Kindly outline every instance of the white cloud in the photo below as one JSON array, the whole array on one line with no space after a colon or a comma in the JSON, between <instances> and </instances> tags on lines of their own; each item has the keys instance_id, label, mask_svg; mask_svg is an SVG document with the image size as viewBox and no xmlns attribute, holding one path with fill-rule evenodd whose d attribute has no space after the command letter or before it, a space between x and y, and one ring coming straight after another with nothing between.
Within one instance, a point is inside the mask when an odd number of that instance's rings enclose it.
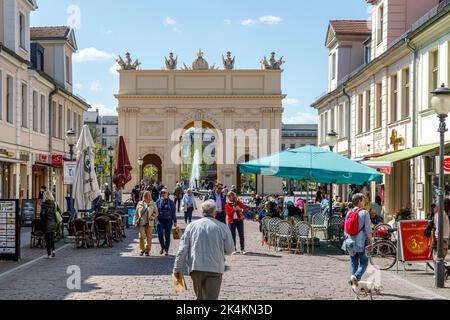
<instances>
[{"instance_id":1,"label":"white cloud","mask_svg":"<svg viewBox=\"0 0 450 320\"><path fill-rule=\"evenodd\" d=\"M99 114L105 116L117 116L117 110L114 108L107 107L103 104L91 104L92 109L91 107L90 111L94 111L97 109L99 110Z\"/></svg>"},{"instance_id":2,"label":"white cloud","mask_svg":"<svg viewBox=\"0 0 450 320\"><path fill-rule=\"evenodd\" d=\"M283 105L290 106L295 105L299 105L303 102L301 100L294 98L288 98L283 101Z\"/></svg>"},{"instance_id":3,"label":"white cloud","mask_svg":"<svg viewBox=\"0 0 450 320\"><path fill-rule=\"evenodd\" d=\"M79 89L83 89L83 85L79 83L75 83L74 86L74 88Z\"/></svg>"},{"instance_id":4,"label":"white cloud","mask_svg":"<svg viewBox=\"0 0 450 320\"><path fill-rule=\"evenodd\" d=\"M177 24L177 21L169 17L168 17L163 21L165 22L163 22L165 26L173 26Z\"/></svg>"},{"instance_id":5,"label":"white cloud","mask_svg":"<svg viewBox=\"0 0 450 320\"><path fill-rule=\"evenodd\" d=\"M316 114L306 113L302 112L298 112L297 114L291 117L289 117L283 118L283 123L286 124L317 124L318 122L318 115Z\"/></svg>"},{"instance_id":6,"label":"white cloud","mask_svg":"<svg viewBox=\"0 0 450 320\"><path fill-rule=\"evenodd\" d=\"M114 75L118 75L118 72L117 72L120 68L120 66L117 62L109 68L109 73Z\"/></svg>"},{"instance_id":7,"label":"white cloud","mask_svg":"<svg viewBox=\"0 0 450 320\"><path fill-rule=\"evenodd\" d=\"M256 19L250 19L242 20L241 24L244 26L249 26L254 25L259 23L271 25L275 25L278 24L284 20L280 17L276 16L263 16Z\"/></svg>"},{"instance_id":8,"label":"white cloud","mask_svg":"<svg viewBox=\"0 0 450 320\"><path fill-rule=\"evenodd\" d=\"M231 25L232 21L229 19L225 19L224 22L224 24L229 25Z\"/></svg>"},{"instance_id":9,"label":"white cloud","mask_svg":"<svg viewBox=\"0 0 450 320\"><path fill-rule=\"evenodd\" d=\"M283 21L284 20L280 17L276 16L263 16L258 19L260 22L272 25L277 24Z\"/></svg>"},{"instance_id":10,"label":"white cloud","mask_svg":"<svg viewBox=\"0 0 450 320\"><path fill-rule=\"evenodd\" d=\"M96 80L92 82L90 88L91 91L96 92L100 91L102 89L101 84L102 83L98 80Z\"/></svg>"},{"instance_id":11,"label":"white cloud","mask_svg":"<svg viewBox=\"0 0 450 320\"><path fill-rule=\"evenodd\" d=\"M74 61L78 63L90 61L95 61L110 60L115 58L116 56L115 54L102 51L93 47L89 47L91 48L86 48L79 51L79 52L75 53L73 57Z\"/></svg>"}]
</instances>

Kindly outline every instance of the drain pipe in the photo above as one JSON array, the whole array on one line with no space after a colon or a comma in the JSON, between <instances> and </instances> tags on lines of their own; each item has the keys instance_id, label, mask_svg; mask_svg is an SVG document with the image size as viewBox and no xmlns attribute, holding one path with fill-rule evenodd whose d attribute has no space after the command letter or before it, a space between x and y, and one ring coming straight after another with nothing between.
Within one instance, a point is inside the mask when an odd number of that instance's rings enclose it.
<instances>
[{"instance_id":1,"label":"drain pipe","mask_svg":"<svg viewBox=\"0 0 450 320\"><path fill-rule=\"evenodd\" d=\"M52 151L52 145L53 147L52 140L52 132L53 128L52 119L52 108L53 108L52 104L53 100L53 96L58 93L58 88L55 84L55 89L50 93L48 99L48 103L49 107L48 108L48 119L49 127L48 125L49 145L49 153L51 157ZM51 190L52 185L51 182L51 174L49 169L48 178L48 186L49 186L48 190Z\"/></svg>"},{"instance_id":2,"label":"drain pipe","mask_svg":"<svg viewBox=\"0 0 450 320\"><path fill-rule=\"evenodd\" d=\"M405 38L405 43L407 47L413 55L413 61L412 72L413 74L411 86L411 91L413 94L411 110L412 114L413 145L412 146L413 148L418 146L418 133L417 126L418 120L417 97L416 91L417 85L417 59L418 55L417 48L411 45L411 38ZM415 195L416 195L416 183L415 185L416 177L416 168L417 158L412 159L411 170L411 203L413 211L417 213L417 209L416 205L417 203Z\"/></svg>"}]
</instances>

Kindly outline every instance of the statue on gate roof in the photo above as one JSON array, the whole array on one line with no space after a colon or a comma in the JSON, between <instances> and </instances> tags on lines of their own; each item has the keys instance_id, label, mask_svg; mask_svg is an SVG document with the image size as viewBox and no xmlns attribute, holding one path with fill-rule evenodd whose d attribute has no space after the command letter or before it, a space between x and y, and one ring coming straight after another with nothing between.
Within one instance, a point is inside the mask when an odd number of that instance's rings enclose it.
<instances>
[{"instance_id":1,"label":"statue on gate roof","mask_svg":"<svg viewBox=\"0 0 450 320\"><path fill-rule=\"evenodd\" d=\"M169 54L169 59L165 58L166 69L169 70L174 70L177 68L178 56L175 60L174 57L173 59L174 55L171 51Z\"/></svg>"},{"instance_id":2,"label":"statue on gate roof","mask_svg":"<svg viewBox=\"0 0 450 320\"><path fill-rule=\"evenodd\" d=\"M132 63L131 54L128 52L127 52L124 59L119 55L118 59L116 61L119 65L121 68L121 70L137 70L141 64L142 63L138 60L140 59L136 59L134 63Z\"/></svg>"},{"instance_id":3,"label":"statue on gate roof","mask_svg":"<svg viewBox=\"0 0 450 320\"><path fill-rule=\"evenodd\" d=\"M231 52L228 51L227 53L227 57L226 60L222 54L223 65L225 69L230 70L234 69L235 60L235 56L232 60L231 57Z\"/></svg>"},{"instance_id":4,"label":"statue on gate roof","mask_svg":"<svg viewBox=\"0 0 450 320\"><path fill-rule=\"evenodd\" d=\"M282 66L285 62L282 57L278 60L275 59L275 57L276 53L274 52L271 53L271 59L270 57L269 62L265 56L261 63L262 64L264 69L269 70L280 70L281 68L281 64Z\"/></svg>"}]
</instances>

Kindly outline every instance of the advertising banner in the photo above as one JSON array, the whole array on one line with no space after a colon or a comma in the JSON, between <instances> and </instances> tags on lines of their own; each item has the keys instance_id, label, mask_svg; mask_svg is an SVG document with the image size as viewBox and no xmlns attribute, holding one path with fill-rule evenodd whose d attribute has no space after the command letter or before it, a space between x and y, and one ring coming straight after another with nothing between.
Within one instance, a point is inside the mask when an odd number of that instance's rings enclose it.
<instances>
[{"instance_id":1,"label":"advertising banner","mask_svg":"<svg viewBox=\"0 0 450 320\"><path fill-rule=\"evenodd\" d=\"M430 249L428 245L430 240L424 236L424 232L428 225L428 221L400 221L398 225L399 225L399 234L400 260L406 262L427 262L431 261L430 256Z\"/></svg>"},{"instance_id":2,"label":"advertising banner","mask_svg":"<svg viewBox=\"0 0 450 320\"><path fill-rule=\"evenodd\" d=\"M20 225L19 204L19 200L0 200L0 260L4 260L17 261L20 259Z\"/></svg>"},{"instance_id":3,"label":"advertising banner","mask_svg":"<svg viewBox=\"0 0 450 320\"><path fill-rule=\"evenodd\" d=\"M64 185L73 185L75 180L76 169L77 165L76 161L65 161L64 164Z\"/></svg>"}]
</instances>

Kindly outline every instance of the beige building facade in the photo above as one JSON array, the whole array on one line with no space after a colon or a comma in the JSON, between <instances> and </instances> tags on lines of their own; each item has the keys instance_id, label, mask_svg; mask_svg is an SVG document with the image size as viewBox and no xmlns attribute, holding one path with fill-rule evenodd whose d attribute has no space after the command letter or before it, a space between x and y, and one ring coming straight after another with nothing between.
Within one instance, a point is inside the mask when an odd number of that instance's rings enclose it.
<instances>
[{"instance_id":1,"label":"beige building facade","mask_svg":"<svg viewBox=\"0 0 450 320\"><path fill-rule=\"evenodd\" d=\"M214 163L217 169L216 180L228 186L237 185L239 181L239 163L251 159L277 152L281 149L282 101L285 97L281 89L281 80L282 70L256 70L212 69L199 65L199 61L205 64L203 58L199 57L193 64L194 68L157 70L120 70L120 88L118 93L119 133L125 140L132 165L137 168L138 158L144 159L144 166L151 164L159 168L159 180L171 190L184 175L179 160L182 150L181 142L183 134L190 128L204 128L211 129L217 137ZM270 177L258 177L257 188L259 192L280 192L282 185L281 180ZM131 189L138 182L141 171L133 170L133 181L126 186ZM257 135L257 145L249 143ZM263 145L260 151L259 145Z\"/></svg>"}]
</instances>

